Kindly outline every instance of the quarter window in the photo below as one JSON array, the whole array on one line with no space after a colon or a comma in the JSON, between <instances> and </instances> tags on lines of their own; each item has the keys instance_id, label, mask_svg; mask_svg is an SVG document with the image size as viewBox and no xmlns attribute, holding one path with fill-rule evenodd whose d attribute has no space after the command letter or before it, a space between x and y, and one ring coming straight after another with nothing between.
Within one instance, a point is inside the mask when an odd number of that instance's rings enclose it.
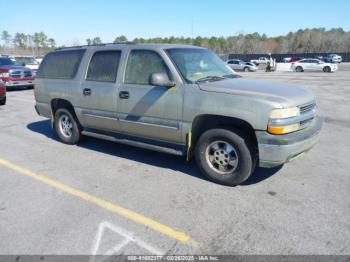
<instances>
[{"instance_id":1,"label":"quarter window","mask_svg":"<svg viewBox=\"0 0 350 262\"><path fill-rule=\"evenodd\" d=\"M80 50L57 51L49 53L44 59L39 68L37 75L38 78L43 78L64 79L70 79L74 78L76 74L80 64L82 57L85 53L85 49L78 49Z\"/></svg>"},{"instance_id":2,"label":"quarter window","mask_svg":"<svg viewBox=\"0 0 350 262\"><path fill-rule=\"evenodd\" d=\"M93 81L111 82L115 82L117 75L118 68L121 55L121 51L99 51L94 54L90 62L87 73L86 80Z\"/></svg>"},{"instance_id":3,"label":"quarter window","mask_svg":"<svg viewBox=\"0 0 350 262\"><path fill-rule=\"evenodd\" d=\"M153 51L147 50L132 50L128 58L125 75L125 84L132 84L149 85L149 78L152 73L165 73L169 75L169 71L164 61L160 56L160 55Z\"/></svg>"}]
</instances>

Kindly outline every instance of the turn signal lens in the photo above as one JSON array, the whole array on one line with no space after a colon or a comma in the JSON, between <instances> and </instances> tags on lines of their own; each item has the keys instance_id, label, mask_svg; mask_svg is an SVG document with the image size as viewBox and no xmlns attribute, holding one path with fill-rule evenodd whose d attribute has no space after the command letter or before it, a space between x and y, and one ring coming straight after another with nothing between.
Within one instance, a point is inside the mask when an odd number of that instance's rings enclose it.
<instances>
[{"instance_id":1,"label":"turn signal lens","mask_svg":"<svg viewBox=\"0 0 350 262\"><path fill-rule=\"evenodd\" d=\"M270 119L282 119L297 116L300 114L300 111L298 107L290 107L292 108L275 109L271 111L270 115Z\"/></svg>"},{"instance_id":2,"label":"turn signal lens","mask_svg":"<svg viewBox=\"0 0 350 262\"><path fill-rule=\"evenodd\" d=\"M268 131L269 133L278 135L281 134L285 134L293 132L299 130L300 126L298 123L297 124L293 124L284 126L268 126Z\"/></svg>"}]
</instances>

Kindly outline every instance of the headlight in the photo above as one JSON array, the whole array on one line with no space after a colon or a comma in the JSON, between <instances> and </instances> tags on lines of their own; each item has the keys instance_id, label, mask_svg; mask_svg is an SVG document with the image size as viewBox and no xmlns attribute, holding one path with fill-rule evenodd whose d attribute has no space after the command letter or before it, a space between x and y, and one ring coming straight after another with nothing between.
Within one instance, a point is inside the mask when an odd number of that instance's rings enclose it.
<instances>
[{"instance_id":1,"label":"headlight","mask_svg":"<svg viewBox=\"0 0 350 262\"><path fill-rule=\"evenodd\" d=\"M285 119L298 116L300 115L300 111L298 107L290 107L292 108L276 109L272 110L270 114L270 119L276 121L270 121L267 129L269 133L278 135L283 134L285 134L293 132L299 130L300 126L300 124L299 123L295 123L284 125L280 123L279 123L278 119Z\"/></svg>"},{"instance_id":2,"label":"headlight","mask_svg":"<svg viewBox=\"0 0 350 262\"><path fill-rule=\"evenodd\" d=\"M292 108L275 109L271 111L270 115L270 119L281 119L288 118L292 117L297 116L300 114L300 111L298 107L290 107Z\"/></svg>"},{"instance_id":3,"label":"headlight","mask_svg":"<svg viewBox=\"0 0 350 262\"><path fill-rule=\"evenodd\" d=\"M9 73L7 72L3 73L0 73L0 77L9 77Z\"/></svg>"}]
</instances>

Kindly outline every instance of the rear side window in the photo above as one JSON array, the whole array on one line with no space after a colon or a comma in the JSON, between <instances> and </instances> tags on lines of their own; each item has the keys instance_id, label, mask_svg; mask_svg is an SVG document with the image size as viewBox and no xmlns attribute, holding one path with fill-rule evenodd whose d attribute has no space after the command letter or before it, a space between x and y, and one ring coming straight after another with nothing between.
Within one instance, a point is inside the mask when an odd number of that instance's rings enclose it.
<instances>
[{"instance_id":1,"label":"rear side window","mask_svg":"<svg viewBox=\"0 0 350 262\"><path fill-rule=\"evenodd\" d=\"M93 81L111 82L115 82L117 74L120 59L121 55L121 51L99 51L94 54L90 62L87 73L86 80Z\"/></svg>"},{"instance_id":2,"label":"rear side window","mask_svg":"<svg viewBox=\"0 0 350 262\"><path fill-rule=\"evenodd\" d=\"M44 59L41 64L38 71L37 76L39 78L67 79L71 79L75 77L80 64L82 58L85 52L85 49L80 49L78 50L58 51L49 53Z\"/></svg>"},{"instance_id":3,"label":"rear side window","mask_svg":"<svg viewBox=\"0 0 350 262\"><path fill-rule=\"evenodd\" d=\"M149 78L152 73L166 73L170 77L169 71L164 61L159 54L153 51L147 50L132 50L128 58L125 75L125 79L124 83L129 84L149 85Z\"/></svg>"}]
</instances>

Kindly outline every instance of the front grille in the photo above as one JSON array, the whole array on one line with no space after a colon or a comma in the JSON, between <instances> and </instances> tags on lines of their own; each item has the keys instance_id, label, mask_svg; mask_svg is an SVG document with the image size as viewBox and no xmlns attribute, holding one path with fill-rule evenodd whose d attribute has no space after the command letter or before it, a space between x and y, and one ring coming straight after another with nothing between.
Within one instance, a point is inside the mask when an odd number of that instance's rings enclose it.
<instances>
[{"instance_id":1,"label":"front grille","mask_svg":"<svg viewBox=\"0 0 350 262\"><path fill-rule=\"evenodd\" d=\"M32 77L32 71L26 70L27 71L22 71L16 70L18 71L14 71L10 72L10 77L14 79L18 79L23 78Z\"/></svg>"},{"instance_id":2,"label":"front grille","mask_svg":"<svg viewBox=\"0 0 350 262\"><path fill-rule=\"evenodd\" d=\"M306 128L304 127L308 126L308 124L310 124L313 119L314 118L309 118L311 119L305 120L300 122L300 128Z\"/></svg>"},{"instance_id":3,"label":"front grille","mask_svg":"<svg viewBox=\"0 0 350 262\"><path fill-rule=\"evenodd\" d=\"M303 129L307 127L311 124L313 119L314 119L315 115L316 104L315 103L311 103L299 107L300 111L300 115L302 116L308 114L310 114L310 117L304 120L300 121L300 129Z\"/></svg>"},{"instance_id":4,"label":"front grille","mask_svg":"<svg viewBox=\"0 0 350 262\"><path fill-rule=\"evenodd\" d=\"M24 71L24 77L32 77L32 72L30 71Z\"/></svg>"},{"instance_id":5,"label":"front grille","mask_svg":"<svg viewBox=\"0 0 350 262\"><path fill-rule=\"evenodd\" d=\"M13 78L21 78L21 71L14 71L10 73L10 77Z\"/></svg>"},{"instance_id":6,"label":"front grille","mask_svg":"<svg viewBox=\"0 0 350 262\"><path fill-rule=\"evenodd\" d=\"M312 104L308 104L306 105L300 106L300 114L303 114L308 112L314 109L316 105L315 103L310 103Z\"/></svg>"}]
</instances>

